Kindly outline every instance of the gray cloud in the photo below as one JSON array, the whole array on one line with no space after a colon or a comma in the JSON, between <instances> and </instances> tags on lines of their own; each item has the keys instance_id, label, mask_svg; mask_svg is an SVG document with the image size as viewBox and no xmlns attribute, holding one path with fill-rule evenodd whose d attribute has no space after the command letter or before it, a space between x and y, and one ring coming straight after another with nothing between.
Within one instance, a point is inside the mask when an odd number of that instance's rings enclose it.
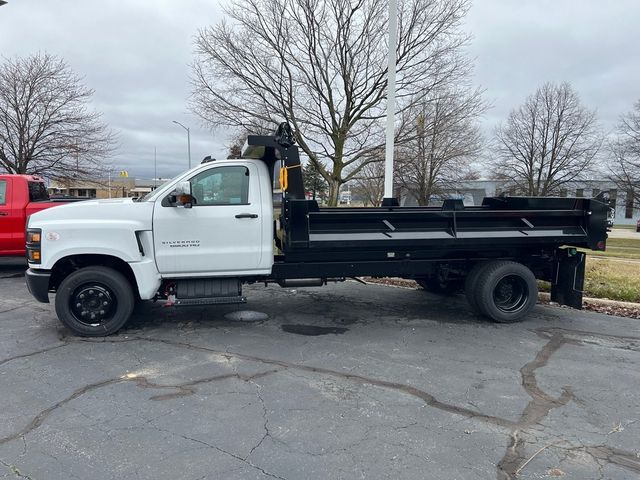
<instances>
[{"instance_id":1,"label":"gray cloud","mask_svg":"<svg viewBox=\"0 0 640 480\"><path fill-rule=\"evenodd\" d=\"M63 57L88 86L94 89L93 107L103 114L104 120L118 133L120 146L113 162L115 170L129 170L130 174L150 178L153 174L154 147L157 148L158 174L168 178L187 168L187 150L186 131L171 122L177 120L191 128L192 158L194 164L210 153L219 158L225 155L226 138L203 129L198 119L188 112L186 104L190 89L188 79L192 48L192 38L198 29L220 19L220 9L216 3L202 0L176 1L141 1L129 2L105 0L100 2L63 0L53 2L30 0L13 0L0 9L0 54L5 57L22 56L42 50Z\"/></svg>"},{"instance_id":2,"label":"gray cloud","mask_svg":"<svg viewBox=\"0 0 640 480\"><path fill-rule=\"evenodd\" d=\"M487 89L487 97L495 106L488 114L487 128L506 117L511 109L517 106L540 85L547 81L571 81L587 106L597 109L601 123L605 129L612 129L620 114L630 109L640 95L638 84L640 73L637 50L640 40L640 30L636 27L640 15L640 3L636 0L618 0L607 2L592 0L476 0L467 20L467 29L475 36L469 51L477 59L475 81Z\"/></svg>"},{"instance_id":3,"label":"gray cloud","mask_svg":"<svg viewBox=\"0 0 640 480\"><path fill-rule=\"evenodd\" d=\"M158 173L164 177L172 176L187 167L185 132L170 121L177 120L192 128L192 156L194 164L208 154L221 158L225 156L227 139L223 132L212 133L201 127L199 120L188 112L186 103L189 93L188 66L192 58L192 39L198 28L217 22L222 16L219 3L203 0L72 1L11 0L0 9L0 54L7 57L45 51L62 56L95 92L93 105L120 136L120 148L113 161L115 170L128 169L132 175L150 178L153 174L153 150L158 150ZM487 97L495 106L486 116L484 128L488 131L545 81L571 81L587 106L597 109L604 128L611 129L620 114L630 109L634 101L639 98L640 63L636 51L640 42L640 30L636 26L640 13L640 2L633 0L598 1L594 0L476 0L464 27L474 36L469 52L476 60L475 82L487 89Z\"/></svg>"}]
</instances>

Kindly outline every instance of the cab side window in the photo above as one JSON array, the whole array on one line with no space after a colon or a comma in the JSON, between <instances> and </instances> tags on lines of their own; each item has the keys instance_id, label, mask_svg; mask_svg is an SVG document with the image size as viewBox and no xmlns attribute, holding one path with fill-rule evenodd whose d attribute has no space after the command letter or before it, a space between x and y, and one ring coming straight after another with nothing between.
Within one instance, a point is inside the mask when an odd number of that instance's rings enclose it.
<instances>
[{"instance_id":1,"label":"cab side window","mask_svg":"<svg viewBox=\"0 0 640 480\"><path fill-rule=\"evenodd\" d=\"M40 182L28 182L29 198L30 202L47 201L49 200L49 196L46 188L44 184Z\"/></svg>"},{"instance_id":2,"label":"cab side window","mask_svg":"<svg viewBox=\"0 0 640 480\"><path fill-rule=\"evenodd\" d=\"M223 167L216 167L201 173L191 179L191 192L194 199L194 206L227 205L237 205L248 204L249 174L248 168L241 166L225 166Z\"/></svg>"},{"instance_id":3,"label":"cab side window","mask_svg":"<svg viewBox=\"0 0 640 480\"><path fill-rule=\"evenodd\" d=\"M6 203L6 194L7 184L6 180L0 180L0 205L5 205Z\"/></svg>"}]
</instances>

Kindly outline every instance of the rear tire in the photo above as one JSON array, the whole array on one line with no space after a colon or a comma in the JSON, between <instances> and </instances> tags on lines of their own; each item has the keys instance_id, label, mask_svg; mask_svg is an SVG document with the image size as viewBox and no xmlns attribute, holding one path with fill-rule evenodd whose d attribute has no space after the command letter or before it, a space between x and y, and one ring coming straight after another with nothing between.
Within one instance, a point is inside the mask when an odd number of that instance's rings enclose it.
<instances>
[{"instance_id":1,"label":"rear tire","mask_svg":"<svg viewBox=\"0 0 640 480\"><path fill-rule=\"evenodd\" d=\"M486 264L486 262L482 262L475 265L470 271L465 281L465 294L472 311L475 313L482 314L477 301L476 297L479 289L478 278Z\"/></svg>"},{"instance_id":2,"label":"rear tire","mask_svg":"<svg viewBox=\"0 0 640 480\"><path fill-rule=\"evenodd\" d=\"M538 294L537 284L534 274L525 265L511 261L493 261L485 264L480 268L475 281L475 301L480 312L494 321L501 323L513 323L521 321L532 310L536 303Z\"/></svg>"},{"instance_id":3,"label":"rear tire","mask_svg":"<svg viewBox=\"0 0 640 480\"><path fill-rule=\"evenodd\" d=\"M55 299L55 307L57 315L61 322L76 335L89 337L106 336L117 332L128 320L133 310L135 303L135 295L131 285L124 275L113 269L100 266L82 268L73 272L62 281L57 291Z\"/></svg>"}]
</instances>

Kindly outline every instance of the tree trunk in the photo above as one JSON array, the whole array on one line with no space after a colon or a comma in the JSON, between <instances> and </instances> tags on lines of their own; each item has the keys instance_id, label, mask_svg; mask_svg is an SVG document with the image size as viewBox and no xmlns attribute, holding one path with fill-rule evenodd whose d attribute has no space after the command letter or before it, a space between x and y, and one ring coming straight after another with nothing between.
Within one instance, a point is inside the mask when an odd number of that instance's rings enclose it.
<instances>
[{"instance_id":1,"label":"tree trunk","mask_svg":"<svg viewBox=\"0 0 640 480\"><path fill-rule=\"evenodd\" d=\"M329 180L329 192L328 203L327 203L329 207L336 207L338 204L339 194L341 182L334 177Z\"/></svg>"},{"instance_id":2,"label":"tree trunk","mask_svg":"<svg viewBox=\"0 0 640 480\"><path fill-rule=\"evenodd\" d=\"M329 187L329 193L328 206L333 207L337 206L338 204L340 189L342 182L343 157L344 141L345 140L343 136L339 136L334 142L335 154L333 161L333 166L330 179L328 179Z\"/></svg>"}]
</instances>

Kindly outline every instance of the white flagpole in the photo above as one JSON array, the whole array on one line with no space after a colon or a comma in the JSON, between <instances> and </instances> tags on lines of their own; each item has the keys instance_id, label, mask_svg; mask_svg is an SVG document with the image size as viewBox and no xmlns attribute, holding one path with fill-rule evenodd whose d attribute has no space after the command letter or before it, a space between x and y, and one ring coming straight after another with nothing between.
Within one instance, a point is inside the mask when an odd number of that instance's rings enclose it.
<instances>
[{"instance_id":1,"label":"white flagpole","mask_svg":"<svg viewBox=\"0 0 640 480\"><path fill-rule=\"evenodd\" d=\"M397 5L396 0L389 0L389 32L388 73L387 112L386 133L385 168L384 198L389 199L393 198L393 167L394 159L395 93L396 67L397 21Z\"/></svg>"}]
</instances>

